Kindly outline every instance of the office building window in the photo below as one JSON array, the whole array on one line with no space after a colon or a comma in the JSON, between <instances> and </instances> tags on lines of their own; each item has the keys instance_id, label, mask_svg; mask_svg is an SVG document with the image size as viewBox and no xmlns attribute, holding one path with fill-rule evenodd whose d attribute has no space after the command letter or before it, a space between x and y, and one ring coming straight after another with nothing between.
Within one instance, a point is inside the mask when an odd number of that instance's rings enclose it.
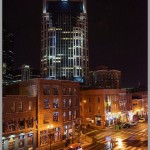
<instances>
[{"instance_id":1,"label":"office building window","mask_svg":"<svg viewBox=\"0 0 150 150\"><path fill-rule=\"evenodd\" d=\"M29 101L29 111L32 111L33 109L33 102L31 101Z\"/></svg>"},{"instance_id":2,"label":"office building window","mask_svg":"<svg viewBox=\"0 0 150 150\"><path fill-rule=\"evenodd\" d=\"M50 109L50 103L48 99L44 99L43 102L43 108L46 109Z\"/></svg>"},{"instance_id":3,"label":"office building window","mask_svg":"<svg viewBox=\"0 0 150 150\"><path fill-rule=\"evenodd\" d=\"M54 112L53 115L53 122L58 122L59 120L59 112Z\"/></svg>"},{"instance_id":4,"label":"office building window","mask_svg":"<svg viewBox=\"0 0 150 150\"><path fill-rule=\"evenodd\" d=\"M53 99L53 108L58 108L59 106L59 100L57 99Z\"/></svg>"}]
</instances>

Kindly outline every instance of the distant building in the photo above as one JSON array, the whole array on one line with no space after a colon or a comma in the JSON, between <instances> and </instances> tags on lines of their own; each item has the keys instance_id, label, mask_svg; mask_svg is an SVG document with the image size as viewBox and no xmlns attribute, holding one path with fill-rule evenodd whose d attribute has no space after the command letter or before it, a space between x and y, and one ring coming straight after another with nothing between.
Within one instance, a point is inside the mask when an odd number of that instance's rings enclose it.
<instances>
[{"instance_id":1,"label":"distant building","mask_svg":"<svg viewBox=\"0 0 150 150\"><path fill-rule=\"evenodd\" d=\"M117 70L108 70L108 68L106 67L98 67L100 68L96 68L94 71L90 71L89 74L89 87L95 88L106 89L120 89L121 87L121 71Z\"/></svg>"},{"instance_id":2,"label":"distant building","mask_svg":"<svg viewBox=\"0 0 150 150\"><path fill-rule=\"evenodd\" d=\"M2 115L3 113L2 120L2 149L6 150L11 149L15 149L15 150L24 148L27 149L36 149L37 141L37 127L36 122L37 118L36 113L37 109L36 108L36 97L27 96L21 95L8 95L4 97L3 98L3 108Z\"/></svg>"},{"instance_id":3,"label":"distant building","mask_svg":"<svg viewBox=\"0 0 150 150\"><path fill-rule=\"evenodd\" d=\"M28 65L22 65L21 68L15 69L14 72L14 78L13 83L24 81L30 80L31 79L40 78L40 71L36 69L32 68Z\"/></svg>"},{"instance_id":4,"label":"distant building","mask_svg":"<svg viewBox=\"0 0 150 150\"><path fill-rule=\"evenodd\" d=\"M42 20L41 43L41 74L43 78L57 79L66 80L74 80L80 82L84 82L84 78L86 78L88 74L89 70L89 63L88 40L88 27L87 22L88 24L87 17L86 0L43 0L43 9Z\"/></svg>"},{"instance_id":5,"label":"distant building","mask_svg":"<svg viewBox=\"0 0 150 150\"><path fill-rule=\"evenodd\" d=\"M87 122L90 123L90 121L93 125L100 126L103 128L105 125L109 125L117 123L119 121L125 122L132 119L129 116L129 111L126 106L126 90L120 89L90 89L88 90L84 90L80 91L80 98L81 104L80 102L81 109L80 107L82 122L85 123Z\"/></svg>"},{"instance_id":6,"label":"distant building","mask_svg":"<svg viewBox=\"0 0 150 150\"><path fill-rule=\"evenodd\" d=\"M79 83L65 80L51 80L43 79L39 78L41 79L34 79L18 83L12 85L6 86L4 90L4 94L11 95L23 95L36 97L37 101L36 109L37 111L37 121L38 125L37 129L38 139L38 146L39 148L45 145L49 145L49 130L51 130L51 140L54 142L61 141L61 140L70 138L70 136L74 138L75 134L75 124L79 122L80 121L79 96ZM49 129L48 126L52 126L53 124L53 129ZM9 105L11 108L13 105L12 106Z\"/></svg>"},{"instance_id":7,"label":"distant building","mask_svg":"<svg viewBox=\"0 0 150 150\"><path fill-rule=\"evenodd\" d=\"M2 42L2 50L3 48L2 53L2 66L3 80L3 84L6 85L11 84L13 79L13 71L14 55L14 37L12 33L10 32L9 31L5 25L3 25L2 34L3 34L2 37L3 35Z\"/></svg>"}]
</instances>

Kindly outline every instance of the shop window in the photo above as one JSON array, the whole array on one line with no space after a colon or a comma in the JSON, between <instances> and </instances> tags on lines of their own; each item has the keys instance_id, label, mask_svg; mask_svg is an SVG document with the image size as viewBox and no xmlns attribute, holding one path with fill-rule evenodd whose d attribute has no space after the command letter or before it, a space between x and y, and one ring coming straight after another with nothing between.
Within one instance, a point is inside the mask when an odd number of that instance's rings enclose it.
<instances>
[{"instance_id":1,"label":"shop window","mask_svg":"<svg viewBox=\"0 0 150 150\"><path fill-rule=\"evenodd\" d=\"M45 109L49 109L50 107L50 103L48 99L44 99L43 102L43 108Z\"/></svg>"},{"instance_id":2,"label":"shop window","mask_svg":"<svg viewBox=\"0 0 150 150\"><path fill-rule=\"evenodd\" d=\"M21 130L25 129L25 119L20 119L19 124L19 129Z\"/></svg>"},{"instance_id":3,"label":"shop window","mask_svg":"<svg viewBox=\"0 0 150 150\"><path fill-rule=\"evenodd\" d=\"M43 125L44 124L49 124L50 123L50 119L49 121L50 117L49 115L44 115Z\"/></svg>"},{"instance_id":4,"label":"shop window","mask_svg":"<svg viewBox=\"0 0 150 150\"><path fill-rule=\"evenodd\" d=\"M58 99L54 99L53 102L53 108L58 108L59 107L59 103Z\"/></svg>"},{"instance_id":5,"label":"shop window","mask_svg":"<svg viewBox=\"0 0 150 150\"><path fill-rule=\"evenodd\" d=\"M28 145L31 146L33 145L33 133L29 133L27 138L28 142Z\"/></svg>"},{"instance_id":6,"label":"shop window","mask_svg":"<svg viewBox=\"0 0 150 150\"><path fill-rule=\"evenodd\" d=\"M58 122L59 120L59 112L54 112L53 115L53 122Z\"/></svg>"},{"instance_id":7,"label":"shop window","mask_svg":"<svg viewBox=\"0 0 150 150\"><path fill-rule=\"evenodd\" d=\"M15 121L14 120L9 120L7 123L9 133L10 132L15 131Z\"/></svg>"},{"instance_id":8,"label":"shop window","mask_svg":"<svg viewBox=\"0 0 150 150\"><path fill-rule=\"evenodd\" d=\"M25 146L24 143L24 135L20 135L19 142L19 148L23 148Z\"/></svg>"},{"instance_id":9,"label":"shop window","mask_svg":"<svg viewBox=\"0 0 150 150\"><path fill-rule=\"evenodd\" d=\"M46 95L50 95L50 86L48 85L44 85L43 90L43 94Z\"/></svg>"},{"instance_id":10,"label":"shop window","mask_svg":"<svg viewBox=\"0 0 150 150\"><path fill-rule=\"evenodd\" d=\"M33 118L28 118L28 120L26 120L27 127L29 128L33 128Z\"/></svg>"},{"instance_id":11,"label":"shop window","mask_svg":"<svg viewBox=\"0 0 150 150\"><path fill-rule=\"evenodd\" d=\"M48 143L48 141L47 130L42 130L44 131L40 131L40 145L47 145Z\"/></svg>"},{"instance_id":12,"label":"shop window","mask_svg":"<svg viewBox=\"0 0 150 150\"><path fill-rule=\"evenodd\" d=\"M29 111L32 111L33 109L33 102L31 101L29 101Z\"/></svg>"},{"instance_id":13,"label":"shop window","mask_svg":"<svg viewBox=\"0 0 150 150\"><path fill-rule=\"evenodd\" d=\"M55 87L53 89L53 95L58 95L59 91L58 93L58 89L59 88Z\"/></svg>"}]
</instances>

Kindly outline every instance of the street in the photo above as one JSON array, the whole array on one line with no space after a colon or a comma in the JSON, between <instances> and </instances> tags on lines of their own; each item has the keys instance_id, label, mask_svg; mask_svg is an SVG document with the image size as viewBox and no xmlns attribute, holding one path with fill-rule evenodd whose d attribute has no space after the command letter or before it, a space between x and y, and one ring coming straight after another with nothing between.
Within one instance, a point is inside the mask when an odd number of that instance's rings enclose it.
<instances>
[{"instance_id":1,"label":"street","mask_svg":"<svg viewBox=\"0 0 150 150\"><path fill-rule=\"evenodd\" d=\"M111 128L103 130L96 130L93 132L86 133L89 134L87 135L95 139L95 143L91 145L86 147L86 150L112 150L110 149L117 150L147 150L148 148L148 124L146 123L139 123L135 126L132 126L131 128L116 130L113 128ZM113 147L112 144L111 139L113 139Z\"/></svg>"}]
</instances>

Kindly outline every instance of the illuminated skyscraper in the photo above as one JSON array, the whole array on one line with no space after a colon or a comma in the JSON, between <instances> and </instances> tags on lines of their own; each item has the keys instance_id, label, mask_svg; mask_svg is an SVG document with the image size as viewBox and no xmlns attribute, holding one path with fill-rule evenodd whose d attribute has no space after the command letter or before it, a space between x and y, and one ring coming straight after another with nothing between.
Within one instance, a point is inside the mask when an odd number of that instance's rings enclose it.
<instances>
[{"instance_id":1,"label":"illuminated skyscraper","mask_svg":"<svg viewBox=\"0 0 150 150\"><path fill-rule=\"evenodd\" d=\"M88 42L87 27L86 0L44 0L43 3L42 28L41 37L41 73L42 77L46 78L55 79L64 79L71 80L73 79L79 81L83 81L82 79L87 77L87 74L89 70Z\"/></svg>"}]
</instances>

